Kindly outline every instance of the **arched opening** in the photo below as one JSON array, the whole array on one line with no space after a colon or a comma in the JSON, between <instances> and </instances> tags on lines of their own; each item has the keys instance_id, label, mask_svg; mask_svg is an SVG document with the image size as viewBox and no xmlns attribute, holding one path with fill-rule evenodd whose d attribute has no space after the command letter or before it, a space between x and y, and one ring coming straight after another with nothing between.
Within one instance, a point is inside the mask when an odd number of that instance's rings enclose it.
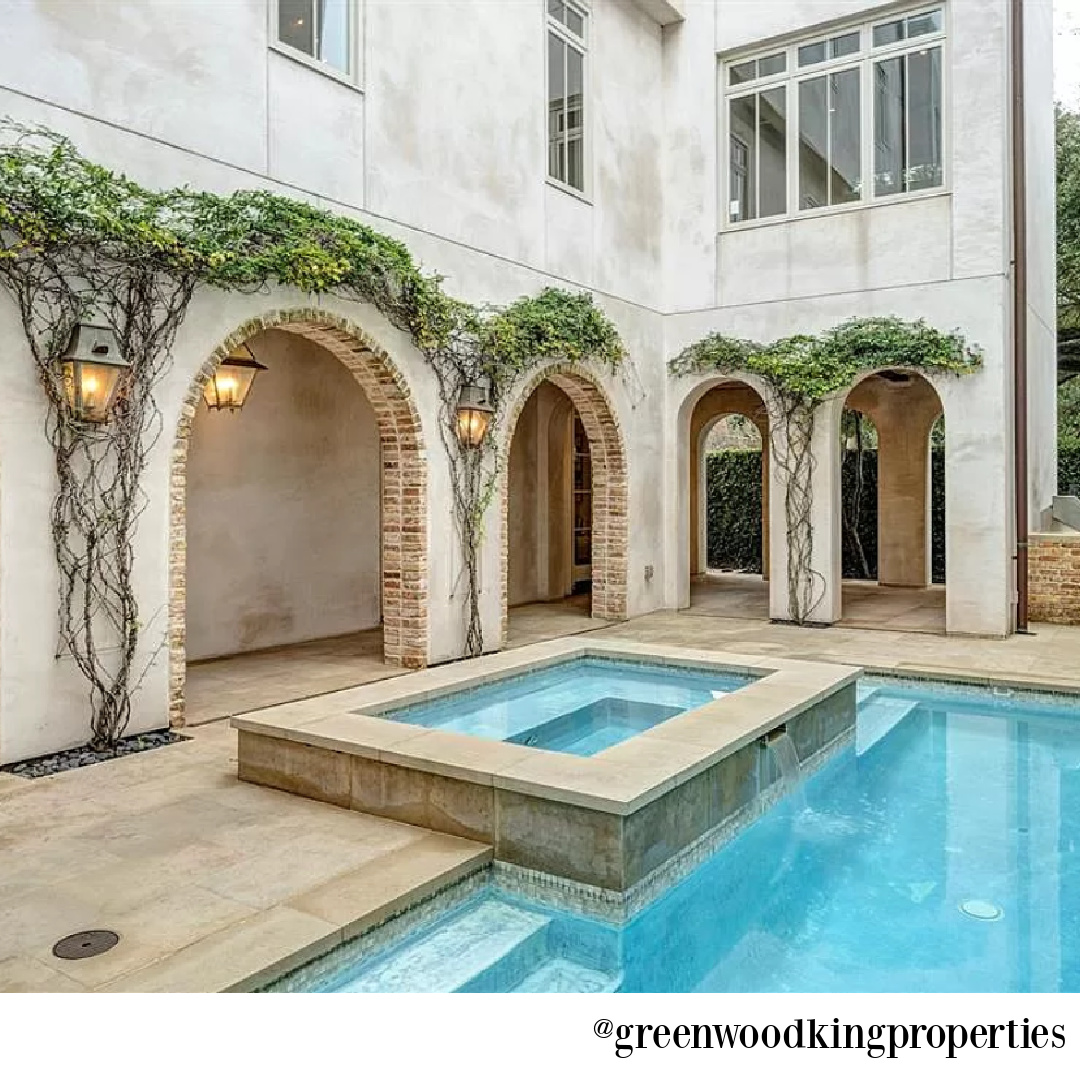
<instances>
[{"instance_id":1,"label":"arched opening","mask_svg":"<svg viewBox=\"0 0 1080 1080\"><path fill-rule=\"evenodd\" d=\"M912 631L945 632L944 499L944 410L935 388L917 372L881 371L862 380L848 393L841 422L841 504L839 508L842 543L842 621L843 625Z\"/></svg>"},{"instance_id":2,"label":"arched opening","mask_svg":"<svg viewBox=\"0 0 1080 1080\"><path fill-rule=\"evenodd\" d=\"M769 422L765 403L757 391L744 383L727 381L706 391L695 404L689 419L690 608L695 613L721 616L768 619L769 609Z\"/></svg>"},{"instance_id":3,"label":"arched opening","mask_svg":"<svg viewBox=\"0 0 1080 1080\"><path fill-rule=\"evenodd\" d=\"M426 474L419 420L402 379L387 357L352 327L338 321L280 316L244 326L203 366L186 400L173 453L170 573L171 712L174 724L194 723L372 681L403 667L423 667L427 661ZM259 373L241 410L211 410L203 392L223 357L243 343L268 370Z\"/></svg>"},{"instance_id":4,"label":"arched opening","mask_svg":"<svg viewBox=\"0 0 1080 1080\"><path fill-rule=\"evenodd\" d=\"M506 458L503 470L503 644L514 645L575 633L627 617L627 524L625 453L611 406L597 385L582 375L554 367L535 379L524 389L509 417Z\"/></svg>"}]
</instances>

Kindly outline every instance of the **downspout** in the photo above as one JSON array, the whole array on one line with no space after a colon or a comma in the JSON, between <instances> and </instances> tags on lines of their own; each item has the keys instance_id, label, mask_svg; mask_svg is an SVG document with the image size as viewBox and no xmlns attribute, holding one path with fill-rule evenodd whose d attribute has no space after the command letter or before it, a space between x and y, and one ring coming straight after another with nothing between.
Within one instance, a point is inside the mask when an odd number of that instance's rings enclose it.
<instances>
[{"instance_id":1,"label":"downspout","mask_svg":"<svg viewBox=\"0 0 1080 1080\"><path fill-rule=\"evenodd\" d=\"M1027 244L1026 155L1024 92L1024 0L1012 0L1011 55L1012 108L1011 113L1012 143L1013 301L1014 452L1015 474L1016 581L1017 591L1016 632L1026 634L1028 627L1029 576L1028 557L1028 399L1027 372Z\"/></svg>"}]
</instances>

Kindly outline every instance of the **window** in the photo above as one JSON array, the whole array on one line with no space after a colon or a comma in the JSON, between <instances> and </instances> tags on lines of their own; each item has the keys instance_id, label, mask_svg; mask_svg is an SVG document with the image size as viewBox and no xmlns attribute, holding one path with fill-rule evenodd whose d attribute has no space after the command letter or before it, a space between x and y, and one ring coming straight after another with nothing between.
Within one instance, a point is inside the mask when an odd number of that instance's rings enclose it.
<instances>
[{"instance_id":1,"label":"window","mask_svg":"<svg viewBox=\"0 0 1080 1080\"><path fill-rule=\"evenodd\" d=\"M786 209L787 189L786 178L786 102L783 88L732 98L729 104L730 159L731 163L730 193L731 197L730 214L732 221L742 221L784 213Z\"/></svg>"},{"instance_id":2,"label":"window","mask_svg":"<svg viewBox=\"0 0 1080 1080\"><path fill-rule=\"evenodd\" d=\"M729 223L737 223L939 188L944 185L943 84L944 27L943 8L937 7L842 31L759 56L739 59L726 65L724 77L728 163L726 190Z\"/></svg>"},{"instance_id":3,"label":"window","mask_svg":"<svg viewBox=\"0 0 1080 1080\"><path fill-rule=\"evenodd\" d=\"M355 0L277 0L277 38L282 44L323 63L340 73L352 76L354 71Z\"/></svg>"},{"instance_id":4,"label":"window","mask_svg":"<svg viewBox=\"0 0 1080 1080\"><path fill-rule=\"evenodd\" d=\"M587 12L576 4L559 0L548 0L548 174L550 178L582 192L586 189L585 100L585 75Z\"/></svg>"}]
</instances>

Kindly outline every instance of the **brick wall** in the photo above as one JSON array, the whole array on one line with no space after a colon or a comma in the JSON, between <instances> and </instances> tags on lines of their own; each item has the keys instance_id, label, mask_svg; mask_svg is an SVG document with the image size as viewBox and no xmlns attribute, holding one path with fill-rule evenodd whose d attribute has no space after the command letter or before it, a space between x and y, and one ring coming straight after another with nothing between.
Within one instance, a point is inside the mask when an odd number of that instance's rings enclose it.
<instances>
[{"instance_id":1,"label":"brick wall","mask_svg":"<svg viewBox=\"0 0 1080 1080\"><path fill-rule=\"evenodd\" d=\"M1046 533L1031 535L1029 542L1029 612L1031 620L1080 626L1080 533Z\"/></svg>"},{"instance_id":2,"label":"brick wall","mask_svg":"<svg viewBox=\"0 0 1080 1080\"><path fill-rule=\"evenodd\" d=\"M274 329L298 334L328 350L356 377L376 415L380 435L382 467L381 500L382 536L381 557L384 658L387 663L418 669L428 664L427 460L418 413L406 382L390 358L356 326L320 310L273 311L238 328L202 366L189 389L181 413L173 449L170 488L169 614L170 718L172 726L183 726L186 661L186 501L188 446L193 420L208 379L231 350L262 330Z\"/></svg>"},{"instance_id":3,"label":"brick wall","mask_svg":"<svg viewBox=\"0 0 1080 1080\"><path fill-rule=\"evenodd\" d=\"M502 540L501 563L502 645L506 645L508 630L508 566L509 452L515 426L529 396L545 380L549 380L571 399L581 419L589 440L592 464L592 617L619 622L627 617L627 592L628 532L626 460L622 434L613 408L600 386L568 365L556 364L534 375L519 391L506 423L501 466Z\"/></svg>"}]
</instances>

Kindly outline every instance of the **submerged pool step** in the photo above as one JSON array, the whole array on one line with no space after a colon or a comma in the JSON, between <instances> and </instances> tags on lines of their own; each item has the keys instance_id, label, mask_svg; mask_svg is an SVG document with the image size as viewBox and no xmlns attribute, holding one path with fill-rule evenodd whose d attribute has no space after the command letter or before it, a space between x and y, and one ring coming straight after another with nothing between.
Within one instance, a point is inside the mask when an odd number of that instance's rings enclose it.
<instances>
[{"instance_id":1,"label":"submerged pool step","mask_svg":"<svg viewBox=\"0 0 1080 1080\"><path fill-rule=\"evenodd\" d=\"M412 942L404 943L357 973L356 977L339 987L337 992L354 993L416 992L507 992L542 964L546 955L546 932L551 922L547 916L517 908L495 898L481 902L455 918Z\"/></svg>"},{"instance_id":2,"label":"submerged pool step","mask_svg":"<svg viewBox=\"0 0 1080 1080\"><path fill-rule=\"evenodd\" d=\"M544 962L515 987L513 992L522 993L604 993L613 992L619 987L620 977L559 957L555 957Z\"/></svg>"},{"instance_id":3,"label":"submerged pool step","mask_svg":"<svg viewBox=\"0 0 1080 1080\"><path fill-rule=\"evenodd\" d=\"M889 696L887 692L879 688L872 688L866 693L860 693L858 697L858 718L856 728L856 755L862 755L883 738L913 711L918 708L918 702Z\"/></svg>"}]
</instances>

